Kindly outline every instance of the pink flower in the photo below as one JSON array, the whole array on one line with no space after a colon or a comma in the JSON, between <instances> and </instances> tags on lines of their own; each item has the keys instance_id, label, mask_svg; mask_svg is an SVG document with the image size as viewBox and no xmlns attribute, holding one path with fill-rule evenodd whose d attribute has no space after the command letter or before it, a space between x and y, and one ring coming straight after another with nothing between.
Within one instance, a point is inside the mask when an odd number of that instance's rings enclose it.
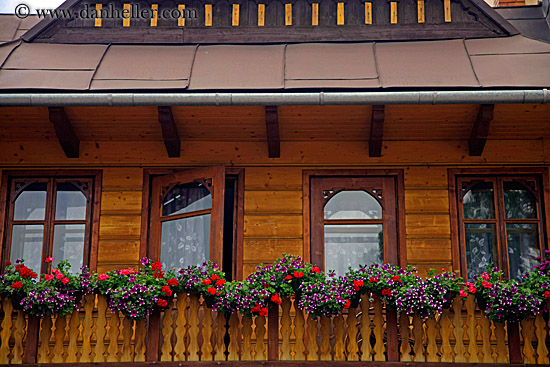
<instances>
[{"instance_id":1,"label":"pink flower","mask_svg":"<svg viewBox=\"0 0 550 367\"><path fill-rule=\"evenodd\" d=\"M482 284L483 287L486 288L491 288L493 284L489 282L485 281L483 281Z\"/></svg>"},{"instance_id":2,"label":"pink flower","mask_svg":"<svg viewBox=\"0 0 550 367\"><path fill-rule=\"evenodd\" d=\"M481 278L485 280L489 280L490 278L490 277L487 273L483 273L482 275L481 273Z\"/></svg>"},{"instance_id":3,"label":"pink flower","mask_svg":"<svg viewBox=\"0 0 550 367\"><path fill-rule=\"evenodd\" d=\"M464 290L460 290L459 293L460 297L464 298L468 296L468 295Z\"/></svg>"},{"instance_id":4,"label":"pink flower","mask_svg":"<svg viewBox=\"0 0 550 367\"><path fill-rule=\"evenodd\" d=\"M469 286L468 290L470 293L475 294L477 290L473 285L471 286Z\"/></svg>"},{"instance_id":5,"label":"pink flower","mask_svg":"<svg viewBox=\"0 0 550 367\"><path fill-rule=\"evenodd\" d=\"M100 274L98 277L99 280L102 281L100 280L105 280L109 279L109 275L107 274Z\"/></svg>"},{"instance_id":6,"label":"pink flower","mask_svg":"<svg viewBox=\"0 0 550 367\"><path fill-rule=\"evenodd\" d=\"M52 280L54 277L54 276L50 274L46 274L45 276L45 280L48 281Z\"/></svg>"},{"instance_id":7,"label":"pink flower","mask_svg":"<svg viewBox=\"0 0 550 367\"><path fill-rule=\"evenodd\" d=\"M63 279L64 277L64 276L61 272L57 272L56 275L56 279Z\"/></svg>"},{"instance_id":8,"label":"pink flower","mask_svg":"<svg viewBox=\"0 0 550 367\"><path fill-rule=\"evenodd\" d=\"M53 257L47 257L45 260L46 263L49 263L53 261Z\"/></svg>"},{"instance_id":9,"label":"pink flower","mask_svg":"<svg viewBox=\"0 0 550 367\"><path fill-rule=\"evenodd\" d=\"M68 278L64 278L60 281L64 284L66 284L70 281L69 280Z\"/></svg>"}]
</instances>

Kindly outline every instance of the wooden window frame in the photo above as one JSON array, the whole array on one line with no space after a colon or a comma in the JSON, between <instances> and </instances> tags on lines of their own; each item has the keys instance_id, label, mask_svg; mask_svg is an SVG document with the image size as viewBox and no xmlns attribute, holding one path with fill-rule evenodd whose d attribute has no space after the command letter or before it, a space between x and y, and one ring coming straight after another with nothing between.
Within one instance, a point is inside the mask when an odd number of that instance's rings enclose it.
<instances>
[{"instance_id":1,"label":"wooden window frame","mask_svg":"<svg viewBox=\"0 0 550 367\"><path fill-rule=\"evenodd\" d=\"M459 178L494 178L498 179L507 178L524 178L527 176L537 178L541 184L539 205L541 209L539 215L540 227L539 231L540 243L539 244L542 252L548 248L550 241L549 231L550 225L550 177L548 169L543 167L535 167L531 168L501 168L479 169L448 169L448 186L450 210L451 228L451 240L452 262L453 270L458 271L462 277L467 278L465 248L461 241L464 223L461 221L462 216L458 211L463 209L458 197L458 190L457 183ZM505 265L505 277L509 277L508 263L504 262L504 255L502 249L507 248L507 244L503 240L504 232L497 229L497 233L499 246L498 250L498 262ZM501 224L505 222L503 214L498 205L495 201L495 221ZM495 197L497 194L497 188L495 188Z\"/></svg>"},{"instance_id":2,"label":"wooden window frame","mask_svg":"<svg viewBox=\"0 0 550 367\"><path fill-rule=\"evenodd\" d=\"M91 180L93 187L91 192L92 198L88 211L86 220L88 228L85 234L85 246L84 250L85 256L84 265L87 265L94 272L97 268L97 263L99 236L99 226L101 207L102 170L57 170L31 171L27 170L9 171L2 172L2 177L0 197L0 238L1 242L0 261L0 268L4 268L3 267L7 258L8 248L12 245L7 242L10 236L8 223L9 219L8 209L12 210L10 203L11 182L15 179L48 179L67 180L83 178ZM50 245L53 240L53 230L54 220L45 223L44 239L48 238ZM47 202L46 209L51 208L55 203ZM48 202L52 200L50 193L48 193ZM47 267L43 267L43 273L48 271ZM43 253L43 261L48 254Z\"/></svg>"},{"instance_id":3,"label":"wooden window frame","mask_svg":"<svg viewBox=\"0 0 550 367\"><path fill-rule=\"evenodd\" d=\"M310 195L311 189L311 178L333 178L362 177L385 176L394 178L396 185L395 197L397 207L396 214L397 242L396 255L398 263L396 265L403 267L407 267L407 256L405 234L406 225L405 222L405 210L404 206L405 202L404 193L404 174L402 169L337 169L333 170L303 170L303 240L304 244L303 249L303 255L304 261L311 262L311 248L312 244L311 239L311 199Z\"/></svg>"},{"instance_id":4,"label":"wooden window frame","mask_svg":"<svg viewBox=\"0 0 550 367\"><path fill-rule=\"evenodd\" d=\"M244 197L245 185L244 180L245 176L245 172L244 168L225 168L225 177L232 176L236 178L237 182L234 215L234 229L233 227L234 243L233 253L234 259L232 273L235 280L243 280L243 254L244 232ZM140 258L148 257L149 253L150 213L152 182L154 177L176 173L188 169L202 168L200 167L188 167L179 169L144 169L143 174L142 203L141 223L140 244ZM223 264L217 264L221 267Z\"/></svg>"}]
</instances>

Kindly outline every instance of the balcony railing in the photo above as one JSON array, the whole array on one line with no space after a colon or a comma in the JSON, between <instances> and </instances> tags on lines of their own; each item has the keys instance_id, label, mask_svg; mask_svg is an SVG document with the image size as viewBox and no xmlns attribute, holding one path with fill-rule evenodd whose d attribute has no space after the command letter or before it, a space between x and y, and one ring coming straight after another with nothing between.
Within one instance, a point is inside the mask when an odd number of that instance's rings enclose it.
<instances>
[{"instance_id":1,"label":"balcony railing","mask_svg":"<svg viewBox=\"0 0 550 367\"><path fill-rule=\"evenodd\" d=\"M280 307L271 306L268 316L249 319L233 312L228 318L221 312L211 311L198 296L178 295L166 312L154 312L147 321L133 321L110 311L105 296L88 295L83 298L80 310L64 317L30 317L14 309L9 298L1 300L0 327L0 364L35 364L102 362L174 361L264 361L268 360L321 361L377 361L528 364L549 364L550 324L547 314L541 314L517 324L493 323L480 312L473 297L454 299L450 307L439 316L426 319L396 313L386 309L382 303L363 299L357 308L351 308L344 314L335 317L314 319L296 307L298 302L285 299Z\"/></svg>"}]
</instances>

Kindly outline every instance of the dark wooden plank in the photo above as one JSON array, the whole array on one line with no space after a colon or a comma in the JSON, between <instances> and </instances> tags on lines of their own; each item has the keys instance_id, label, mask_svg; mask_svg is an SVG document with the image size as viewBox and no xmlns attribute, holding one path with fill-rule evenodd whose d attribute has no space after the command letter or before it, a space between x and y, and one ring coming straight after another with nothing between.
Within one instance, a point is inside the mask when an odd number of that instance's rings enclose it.
<instances>
[{"instance_id":1,"label":"dark wooden plank","mask_svg":"<svg viewBox=\"0 0 550 367\"><path fill-rule=\"evenodd\" d=\"M48 107L50 121L54 126L55 132L61 146L67 158L79 158L79 145L80 141L73 128L71 122L66 113L63 107Z\"/></svg>"},{"instance_id":2,"label":"dark wooden plank","mask_svg":"<svg viewBox=\"0 0 550 367\"><path fill-rule=\"evenodd\" d=\"M146 361L159 361L160 335L160 330L161 316L159 310L154 310L152 314L149 317L147 336Z\"/></svg>"},{"instance_id":3,"label":"dark wooden plank","mask_svg":"<svg viewBox=\"0 0 550 367\"><path fill-rule=\"evenodd\" d=\"M385 114L385 105L372 105L372 113L370 130L369 147L369 157L381 157L382 146L383 138L383 133Z\"/></svg>"},{"instance_id":4,"label":"dark wooden plank","mask_svg":"<svg viewBox=\"0 0 550 367\"><path fill-rule=\"evenodd\" d=\"M278 111L277 106L265 106L266 120L267 141L268 145L268 154L269 158L280 158L280 138L278 116Z\"/></svg>"},{"instance_id":5,"label":"dark wooden plank","mask_svg":"<svg viewBox=\"0 0 550 367\"><path fill-rule=\"evenodd\" d=\"M279 357L279 306L271 302L268 306L268 361L278 361Z\"/></svg>"},{"instance_id":6,"label":"dark wooden plank","mask_svg":"<svg viewBox=\"0 0 550 367\"><path fill-rule=\"evenodd\" d=\"M519 330L519 324L516 322L507 322L508 340L509 351L510 363L515 364L519 364L523 362L523 358L521 348L521 342Z\"/></svg>"},{"instance_id":7,"label":"dark wooden plank","mask_svg":"<svg viewBox=\"0 0 550 367\"><path fill-rule=\"evenodd\" d=\"M23 364L33 364L37 362L37 352L39 335L40 321L40 317L30 315L28 319L27 334L24 354L23 359Z\"/></svg>"},{"instance_id":8,"label":"dark wooden plank","mask_svg":"<svg viewBox=\"0 0 550 367\"><path fill-rule=\"evenodd\" d=\"M493 120L494 104L484 104L480 106L469 140L469 156L481 156L488 136L489 135L490 123Z\"/></svg>"},{"instance_id":9,"label":"dark wooden plank","mask_svg":"<svg viewBox=\"0 0 550 367\"><path fill-rule=\"evenodd\" d=\"M393 310L387 310L386 315L387 344L387 357L389 362L395 361L399 361L399 347L398 332L397 315L397 311Z\"/></svg>"},{"instance_id":10,"label":"dark wooden plank","mask_svg":"<svg viewBox=\"0 0 550 367\"><path fill-rule=\"evenodd\" d=\"M177 128L171 107L167 106L159 106L158 109L159 122L162 130L162 134L167 152L169 157L174 158L180 157L180 150L181 144Z\"/></svg>"}]
</instances>

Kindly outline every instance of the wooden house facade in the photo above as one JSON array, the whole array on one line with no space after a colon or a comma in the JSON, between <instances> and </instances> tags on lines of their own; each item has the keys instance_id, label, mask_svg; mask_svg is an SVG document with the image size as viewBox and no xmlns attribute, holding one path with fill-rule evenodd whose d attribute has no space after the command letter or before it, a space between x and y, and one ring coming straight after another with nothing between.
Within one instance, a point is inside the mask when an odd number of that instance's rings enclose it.
<instances>
[{"instance_id":1,"label":"wooden house facade","mask_svg":"<svg viewBox=\"0 0 550 367\"><path fill-rule=\"evenodd\" d=\"M148 18L110 19L107 13L95 18L44 19L21 36L16 20L0 17L5 42L0 45L0 260L24 257L38 272L46 256L69 260L76 268L85 265L98 272L139 266L139 259L146 256L177 268L209 259L219 263L230 279L244 279L259 263L269 263L287 252L341 274L350 266L376 261L415 266L422 275L432 268L453 269L470 278L491 262L516 279L550 245L550 44L525 37L495 11L479 0L360 1L356 0L250 0L98 2L68 0L61 8L123 11L135 8L154 10ZM198 360L205 366L229 359L253 366L260 360L274 366L281 360L296 360L295 365L370 362L374 365L497 363L546 365L550 357L550 323L541 316L515 328L495 325L475 312L475 302L460 303L437 320L408 320L365 304L361 314L325 321L312 321L288 301L283 306L280 321L235 319L228 320L227 333L236 336L224 345L225 326L193 300L177 299L173 309L188 310L141 324L111 315L104 300L90 301L75 316L39 321L13 311L13 318L3 317L0 339L1 364L150 363L163 361L169 365ZM179 11L180 16L160 16L164 9Z\"/></svg>"}]
</instances>

